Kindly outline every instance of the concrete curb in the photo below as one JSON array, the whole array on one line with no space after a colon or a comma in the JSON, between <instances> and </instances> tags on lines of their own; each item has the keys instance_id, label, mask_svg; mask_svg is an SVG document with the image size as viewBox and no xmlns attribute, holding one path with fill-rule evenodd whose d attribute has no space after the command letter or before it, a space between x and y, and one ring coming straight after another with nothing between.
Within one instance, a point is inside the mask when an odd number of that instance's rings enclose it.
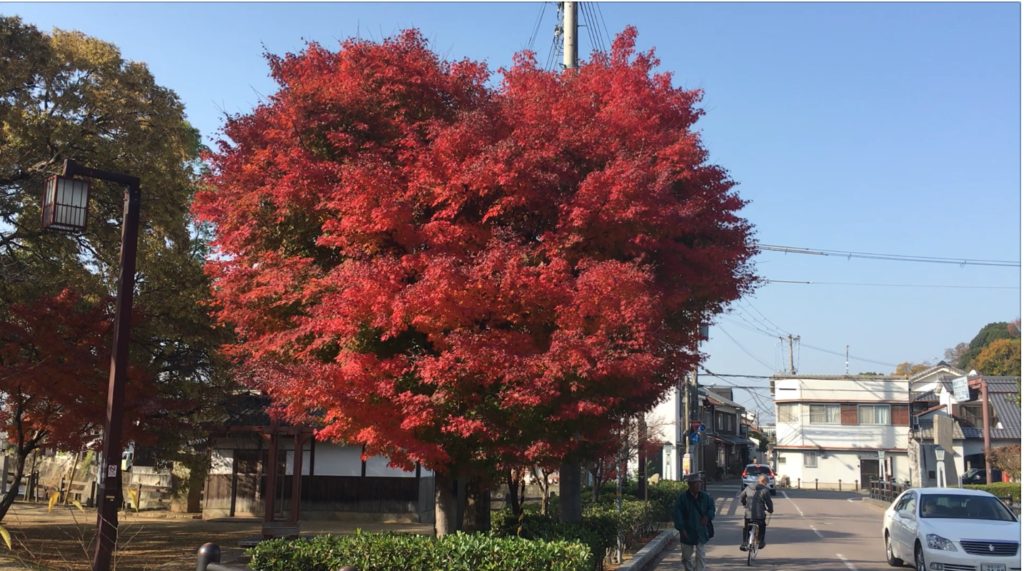
<instances>
[{"instance_id":1,"label":"concrete curb","mask_svg":"<svg viewBox=\"0 0 1024 571\"><path fill-rule=\"evenodd\" d=\"M655 560L665 548L678 538L679 532L676 530L667 530L662 532L627 561L622 565L617 568L617 571L642 571L647 565Z\"/></svg>"},{"instance_id":2,"label":"concrete curb","mask_svg":"<svg viewBox=\"0 0 1024 571\"><path fill-rule=\"evenodd\" d=\"M880 500L872 499L874 498L865 497L860 500L865 503L881 509L883 510L887 510L891 504L891 502L887 502Z\"/></svg>"}]
</instances>

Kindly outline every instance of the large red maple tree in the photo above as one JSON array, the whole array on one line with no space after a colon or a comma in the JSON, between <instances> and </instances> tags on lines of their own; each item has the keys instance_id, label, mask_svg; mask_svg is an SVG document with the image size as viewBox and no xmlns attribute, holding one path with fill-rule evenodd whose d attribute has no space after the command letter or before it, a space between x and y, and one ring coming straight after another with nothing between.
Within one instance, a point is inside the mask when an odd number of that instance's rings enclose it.
<instances>
[{"instance_id":1,"label":"large red maple tree","mask_svg":"<svg viewBox=\"0 0 1024 571\"><path fill-rule=\"evenodd\" d=\"M635 51L636 30L627 28L608 55L596 54L577 69L555 72L541 70L531 53L521 53L493 86L487 66L473 61L443 62L415 30L381 42L347 40L336 53L312 43L301 53L267 57L280 90L250 113L230 117L193 211L215 226L219 256L209 261L222 321L235 327L240 341L229 349L292 422L317 422L319 438L365 444L367 454L384 454L400 467L419 462L438 474L437 490L451 489L451 479L486 473L496 466L546 461L607 438L611 420L651 408L682 373L697 364L697 326L753 287L751 225L739 215L744 204L725 170L710 163L695 126L701 92L673 87L670 74L658 74L655 54ZM439 494L438 533L451 528L451 505Z\"/></svg>"}]
</instances>

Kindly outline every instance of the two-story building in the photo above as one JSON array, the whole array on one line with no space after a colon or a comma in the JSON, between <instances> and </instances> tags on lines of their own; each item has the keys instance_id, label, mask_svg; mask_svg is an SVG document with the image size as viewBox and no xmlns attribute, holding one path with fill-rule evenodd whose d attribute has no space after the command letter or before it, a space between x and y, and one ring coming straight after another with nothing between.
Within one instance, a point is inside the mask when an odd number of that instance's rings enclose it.
<instances>
[{"instance_id":1,"label":"two-story building","mask_svg":"<svg viewBox=\"0 0 1024 571\"><path fill-rule=\"evenodd\" d=\"M682 396L679 389L674 387L667 393L665 399L646 417L649 426L656 426L664 438L661 461L661 479L681 480L685 474L684 462L685 450L690 454L690 472L701 471L712 477L719 473L719 467L723 474L741 468L751 456L750 448L753 444L743 433L741 418L745 411L744 406L732 400L732 389L728 387L701 387L697 391L699 418L705 427L698 445L687 444L691 429L683 413Z\"/></svg>"},{"instance_id":2,"label":"two-story building","mask_svg":"<svg viewBox=\"0 0 1024 571\"><path fill-rule=\"evenodd\" d=\"M787 476L794 485L797 479L809 484L815 480L825 486L863 484L874 478L908 479L910 467L907 454L910 418L908 401L909 381L907 377L851 376L775 375L771 381L771 391L776 407L776 443L774 448L777 471L780 476Z\"/></svg>"}]
</instances>

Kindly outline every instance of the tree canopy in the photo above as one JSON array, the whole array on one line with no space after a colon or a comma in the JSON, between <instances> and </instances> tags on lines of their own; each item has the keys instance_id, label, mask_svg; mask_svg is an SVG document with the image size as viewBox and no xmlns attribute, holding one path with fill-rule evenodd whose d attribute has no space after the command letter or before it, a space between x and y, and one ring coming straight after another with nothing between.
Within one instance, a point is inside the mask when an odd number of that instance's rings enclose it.
<instances>
[{"instance_id":1,"label":"tree canopy","mask_svg":"<svg viewBox=\"0 0 1024 571\"><path fill-rule=\"evenodd\" d=\"M494 88L486 65L472 61L442 62L416 30L383 41L347 40L336 53L311 43L301 53L267 57L280 90L251 112L228 120L194 211L215 227L217 255L207 266L215 284L220 320L234 328L239 338L231 353L289 419L319 424L318 437L365 444L367 455L385 454L403 468L419 462L443 475L486 470L495 462L524 463L559 457L569 449L606 442L611 419L652 408L680 374L696 365L698 325L753 288L751 225L738 214L744 204L724 168L711 164L694 125L700 116L700 91L675 88L651 52L635 52L635 29L626 29L607 56L598 54L575 70L547 72L527 53L519 54Z\"/></svg>"},{"instance_id":2,"label":"tree canopy","mask_svg":"<svg viewBox=\"0 0 1024 571\"><path fill-rule=\"evenodd\" d=\"M224 329L215 329L207 307L210 283L201 266L208 251L202 229L195 227L189 208L194 191L201 144L198 132L188 124L182 103L172 91L157 84L145 64L124 60L116 46L77 32L56 29L48 35L14 17L0 17L0 284L0 320L13 321L13 306L36 307L69 291L83 302L99 307L116 292L124 188L93 180L87 229L82 234L56 234L40 229L40 205L45 178L60 171L63 160L71 158L89 167L130 174L141 178L142 200L135 303L148 315L133 326L130 350L134 363L154 372L148 390L191 404L194 414L209 406L208 390L217 374L215 349L230 336ZM190 433L176 428L159 440L174 451ZM88 314L105 320L104 313Z\"/></svg>"}]
</instances>

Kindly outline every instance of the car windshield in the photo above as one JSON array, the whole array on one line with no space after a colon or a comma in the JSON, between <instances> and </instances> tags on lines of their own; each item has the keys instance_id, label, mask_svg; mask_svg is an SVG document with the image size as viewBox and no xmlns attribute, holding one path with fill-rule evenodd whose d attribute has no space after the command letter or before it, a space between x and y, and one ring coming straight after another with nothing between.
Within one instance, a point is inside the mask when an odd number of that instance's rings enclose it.
<instances>
[{"instance_id":1,"label":"car windshield","mask_svg":"<svg viewBox=\"0 0 1024 571\"><path fill-rule=\"evenodd\" d=\"M1014 517L1008 508L999 500L993 497L953 494L924 494L921 499L920 508L920 514L922 518L967 519L980 520L1015 521Z\"/></svg>"},{"instance_id":2,"label":"car windshield","mask_svg":"<svg viewBox=\"0 0 1024 571\"><path fill-rule=\"evenodd\" d=\"M769 467L765 466L761 466L749 465L746 469L748 476L751 475L763 474L770 475L771 471Z\"/></svg>"}]
</instances>

